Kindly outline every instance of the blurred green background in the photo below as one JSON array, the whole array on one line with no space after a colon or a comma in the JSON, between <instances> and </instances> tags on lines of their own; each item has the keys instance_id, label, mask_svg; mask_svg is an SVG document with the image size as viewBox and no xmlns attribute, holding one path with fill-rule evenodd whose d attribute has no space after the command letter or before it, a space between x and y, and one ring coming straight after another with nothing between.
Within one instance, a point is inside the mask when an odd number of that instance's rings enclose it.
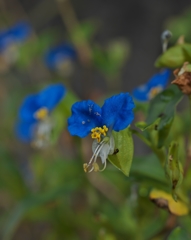
<instances>
[{"instance_id":1,"label":"blurred green background","mask_svg":"<svg viewBox=\"0 0 191 240\"><path fill-rule=\"evenodd\" d=\"M109 164L103 173L85 174L82 166L91 156L91 147L89 139L84 139L80 142L78 138L72 138L69 134L66 127L67 118L70 114L70 107L78 99L92 99L101 104L106 97L118 92L125 91L131 92L133 88L147 81L154 72L158 71L154 67L154 62L162 50L160 36L162 31L167 28L173 32L173 38L170 44L174 43L180 35L184 35L187 41L191 41L190 22L191 14L190 1L183 0L176 3L172 0L154 1L115 0L111 1L65 0L37 0L0 0L0 30L8 28L19 21L26 21L32 26L32 33L29 38L19 46L19 58L13 62L8 62L0 55L0 227L0 239L30 240L35 239L43 240L78 239L114 240L123 239L141 240L154 239L166 239L171 231L177 224L176 217L156 207L149 199L149 191L155 187L165 189L166 180L162 169L155 156L149 153L148 149L135 138L135 156L129 177L125 176ZM20 105L24 97L31 93L37 92L48 84L62 82L68 90L67 96L59 106L58 111L64 111L63 117L55 114L55 118L61 122L52 145L45 149L35 149L19 140L15 135L15 126ZM73 64L72 72L67 76L62 72L48 69L44 62L44 55L47 50L61 42L71 42L77 50L78 58ZM179 218L178 223L182 224L191 233L189 227L191 223L189 216Z\"/></svg>"}]
</instances>

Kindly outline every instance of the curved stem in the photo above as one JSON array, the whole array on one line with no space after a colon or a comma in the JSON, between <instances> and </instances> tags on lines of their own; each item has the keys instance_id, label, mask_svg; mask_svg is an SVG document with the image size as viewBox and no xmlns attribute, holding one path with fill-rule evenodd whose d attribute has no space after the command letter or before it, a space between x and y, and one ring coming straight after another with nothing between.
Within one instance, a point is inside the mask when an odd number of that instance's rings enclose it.
<instances>
[{"instance_id":1,"label":"curved stem","mask_svg":"<svg viewBox=\"0 0 191 240\"><path fill-rule=\"evenodd\" d=\"M58 10L66 27L75 46L77 50L81 61L85 66L90 65L92 57L92 52L88 42L87 41L83 35L83 32L80 36L80 42L75 40L74 35L74 30L77 28L79 28L80 24L76 16L75 12L71 3L70 4L70 0L56 0L58 6Z\"/></svg>"}]
</instances>

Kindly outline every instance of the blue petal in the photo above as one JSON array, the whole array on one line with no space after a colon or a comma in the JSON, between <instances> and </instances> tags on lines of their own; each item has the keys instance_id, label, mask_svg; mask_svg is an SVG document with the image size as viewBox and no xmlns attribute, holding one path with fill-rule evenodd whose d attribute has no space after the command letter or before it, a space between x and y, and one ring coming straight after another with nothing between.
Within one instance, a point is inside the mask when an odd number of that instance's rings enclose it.
<instances>
[{"instance_id":1,"label":"blue petal","mask_svg":"<svg viewBox=\"0 0 191 240\"><path fill-rule=\"evenodd\" d=\"M32 94L25 98L21 106L19 111L19 115L20 119L24 120L25 121L30 121L34 120L34 114L40 107L38 103L37 104L37 99L38 95L36 94Z\"/></svg>"},{"instance_id":2,"label":"blue petal","mask_svg":"<svg viewBox=\"0 0 191 240\"><path fill-rule=\"evenodd\" d=\"M25 22L20 22L18 23L17 23L13 26L11 28L2 30L0 33L0 51L2 51L6 49L9 45L15 42L21 42L25 40L29 35L31 32L31 27Z\"/></svg>"},{"instance_id":3,"label":"blue petal","mask_svg":"<svg viewBox=\"0 0 191 240\"><path fill-rule=\"evenodd\" d=\"M29 122L21 122L17 123L16 128L16 133L17 137L23 141L27 142L31 142L33 139L34 130L35 126L35 121L31 121Z\"/></svg>"},{"instance_id":4,"label":"blue petal","mask_svg":"<svg viewBox=\"0 0 191 240\"><path fill-rule=\"evenodd\" d=\"M10 44L12 43L12 39L9 34L8 31L9 30L2 30L0 33L0 50L1 52L5 50L9 45Z\"/></svg>"},{"instance_id":5,"label":"blue petal","mask_svg":"<svg viewBox=\"0 0 191 240\"><path fill-rule=\"evenodd\" d=\"M132 97L127 93L121 93L106 100L102 108L102 111L103 125L106 125L108 127L112 127L113 130L118 131L125 129L132 121L134 117L132 110L135 106Z\"/></svg>"},{"instance_id":6,"label":"blue petal","mask_svg":"<svg viewBox=\"0 0 191 240\"><path fill-rule=\"evenodd\" d=\"M91 129L101 125L101 119L102 121L101 114L101 108L91 100L87 100L87 101L76 102L72 107L71 112L72 110L72 115L68 120L68 129L71 135L76 135L82 138L83 137L85 137L90 133Z\"/></svg>"},{"instance_id":7,"label":"blue petal","mask_svg":"<svg viewBox=\"0 0 191 240\"><path fill-rule=\"evenodd\" d=\"M151 89L157 87L161 87L163 89L165 88L168 83L168 82L170 75L170 70L168 69L166 69L161 72L154 75L152 77L147 83L138 87L133 90L132 94L135 99L139 101L148 101L149 99L149 93Z\"/></svg>"},{"instance_id":8,"label":"blue petal","mask_svg":"<svg viewBox=\"0 0 191 240\"><path fill-rule=\"evenodd\" d=\"M148 85L149 90L154 87L158 87L159 86L163 88L165 88L168 83L170 75L170 70L168 69L166 69L161 72L154 75L153 76L149 81L147 85Z\"/></svg>"},{"instance_id":9,"label":"blue petal","mask_svg":"<svg viewBox=\"0 0 191 240\"><path fill-rule=\"evenodd\" d=\"M11 39L12 37L13 41L18 41L20 42L24 40L29 36L31 32L31 28L29 24L26 22L19 22L17 23L9 29L8 33Z\"/></svg>"},{"instance_id":10,"label":"blue petal","mask_svg":"<svg viewBox=\"0 0 191 240\"><path fill-rule=\"evenodd\" d=\"M50 85L39 93L38 96L37 100L36 100L38 105L41 107L45 107L50 111L61 101L66 91L66 90L63 84L54 84Z\"/></svg>"},{"instance_id":11,"label":"blue petal","mask_svg":"<svg viewBox=\"0 0 191 240\"><path fill-rule=\"evenodd\" d=\"M136 100L141 101L147 101L149 100L148 95L148 94L150 90L150 88L147 88L149 87L145 84L146 85L142 85L138 87L133 90L132 95Z\"/></svg>"},{"instance_id":12,"label":"blue petal","mask_svg":"<svg viewBox=\"0 0 191 240\"><path fill-rule=\"evenodd\" d=\"M45 61L46 65L50 68L55 69L59 63L69 59L74 60L76 59L77 54L73 46L69 44L62 44L58 46L55 46L57 47L51 49L46 53L45 57Z\"/></svg>"}]
</instances>

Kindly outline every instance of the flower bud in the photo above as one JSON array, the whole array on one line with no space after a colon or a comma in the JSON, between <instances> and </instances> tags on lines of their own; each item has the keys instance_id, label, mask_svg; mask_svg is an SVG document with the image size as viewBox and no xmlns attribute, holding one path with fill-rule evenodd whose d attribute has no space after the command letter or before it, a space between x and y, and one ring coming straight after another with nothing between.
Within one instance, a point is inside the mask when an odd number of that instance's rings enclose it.
<instances>
[{"instance_id":1,"label":"flower bud","mask_svg":"<svg viewBox=\"0 0 191 240\"><path fill-rule=\"evenodd\" d=\"M176 200L176 189L179 187L182 182L183 178L183 171L181 163L179 160L178 155L178 145L176 142L172 142L169 148L168 158L167 158L165 167L165 171L168 178L169 178L172 189L174 199Z\"/></svg>"},{"instance_id":2,"label":"flower bud","mask_svg":"<svg viewBox=\"0 0 191 240\"><path fill-rule=\"evenodd\" d=\"M150 200L157 205L157 207L161 208L168 211L173 214L179 216L181 216L189 214L189 209L188 205L184 202L180 200L177 202L176 203L170 194L161 190L155 189L153 189L150 193Z\"/></svg>"}]
</instances>

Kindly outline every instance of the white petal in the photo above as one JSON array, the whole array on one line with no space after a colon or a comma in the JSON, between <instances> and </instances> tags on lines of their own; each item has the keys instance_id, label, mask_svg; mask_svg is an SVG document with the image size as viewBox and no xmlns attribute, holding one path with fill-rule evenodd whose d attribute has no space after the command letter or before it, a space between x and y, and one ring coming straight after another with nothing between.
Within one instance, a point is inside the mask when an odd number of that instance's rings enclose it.
<instances>
[{"instance_id":1,"label":"white petal","mask_svg":"<svg viewBox=\"0 0 191 240\"><path fill-rule=\"evenodd\" d=\"M109 155L113 154L115 146L114 139L112 135L111 135L109 139L109 142L107 143L101 143L105 145L103 147L102 145L102 149L101 147L98 155L98 157L102 158L101 159L103 165L104 164L108 156ZM92 150L94 154L95 150L99 144L97 141L98 140L94 140L92 146Z\"/></svg>"},{"instance_id":2,"label":"white petal","mask_svg":"<svg viewBox=\"0 0 191 240\"><path fill-rule=\"evenodd\" d=\"M107 158L110 151L110 145L109 144L105 144L101 150L99 154L99 158L100 157L103 164L104 164Z\"/></svg>"},{"instance_id":3,"label":"white petal","mask_svg":"<svg viewBox=\"0 0 191 240\"><path fill-rule=\"evenodd\" d=\"M109 155L113 154L114 152L115 146L115 142L113 137L111 134L110 139L110 143L109 141L110 147Z\"/></svg>"}]
</instances>

